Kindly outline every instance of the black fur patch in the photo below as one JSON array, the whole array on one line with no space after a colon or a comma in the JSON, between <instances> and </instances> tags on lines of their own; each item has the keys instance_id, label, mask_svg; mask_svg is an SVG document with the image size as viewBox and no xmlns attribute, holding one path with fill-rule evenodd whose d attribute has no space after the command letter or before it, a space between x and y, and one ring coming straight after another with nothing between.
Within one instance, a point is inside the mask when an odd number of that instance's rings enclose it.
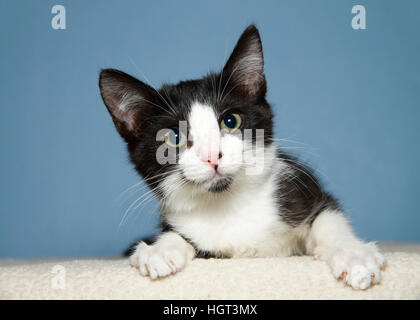
<instances>
[{"instance_id":1,"label":"black fur patch","mask_svg":"<svg viewBox=\"0 0 420 320\"><path fill-rule=\"evenodd\" d=\"M334 198L323 190L318 180L310 169L299 162L296 158L279 151L277 156L288 165L291 171L290 175L285 176L278 181L278 201L282 218L285 222L294 227L304 223L312 224L317 215L327 208L334 210L339 210L340 206Z\"/></svg>"}]
</instances>

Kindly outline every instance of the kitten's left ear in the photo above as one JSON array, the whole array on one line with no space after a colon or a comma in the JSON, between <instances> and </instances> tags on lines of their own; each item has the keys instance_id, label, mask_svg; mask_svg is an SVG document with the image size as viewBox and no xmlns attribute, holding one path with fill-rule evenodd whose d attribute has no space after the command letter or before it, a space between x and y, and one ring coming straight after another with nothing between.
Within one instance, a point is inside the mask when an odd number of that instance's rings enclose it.
<instances>
[{"instance_id":1,"label":"kitten's left ear","mask_svg":"<svg viewBox=\"0 0 420 320\"><path fill-rule=\"evenodd\" d=\"M99 81L100 93L105 104L120 135L128 142L139 138L147 121L154 113L156 104L153 101L155 97L154 93L154 89L137 79L121 71L113 69L105 69L100 72Z\"/></svg>"},{"instance_id":2,"label":"kitten's left ear","mask_svg":"<svg viewBox=\"0 0 420 320\"><path fill-rule=\"evenodd\" d=\"M235 47L230 57L223 70L223 78L230 83L227 84L233 89L249 98L257 100L265 97L266 89L266 81L264 73L264 64L262 44L258 30L254 25L250 25L242 34Z\"/></svg>"}]
</instances>

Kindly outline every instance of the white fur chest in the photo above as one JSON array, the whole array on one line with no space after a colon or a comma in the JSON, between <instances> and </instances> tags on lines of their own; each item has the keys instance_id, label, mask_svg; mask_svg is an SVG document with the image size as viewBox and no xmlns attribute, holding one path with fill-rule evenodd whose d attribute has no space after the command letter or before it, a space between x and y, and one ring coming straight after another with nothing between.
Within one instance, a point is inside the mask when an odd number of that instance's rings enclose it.
<instances>
[{"instance_id":1,"label":"white fur chest","mask_svg":"<svg viewBox=\"0 0 420 320\"><path fill-rule=\"evenodd\" d=\"M270 176L267 180L250 182L238 180L227 194L209 196L193 195L185 196L190 190L180 190L178 195L179 201L171 201L171 205L165 216L168 222L179 232L190 239L200 250L210 251L233 257L269 256L288 255L285 232L290 228L280 220L275 194L275 178Z\"/></svg>"}]
</instances>

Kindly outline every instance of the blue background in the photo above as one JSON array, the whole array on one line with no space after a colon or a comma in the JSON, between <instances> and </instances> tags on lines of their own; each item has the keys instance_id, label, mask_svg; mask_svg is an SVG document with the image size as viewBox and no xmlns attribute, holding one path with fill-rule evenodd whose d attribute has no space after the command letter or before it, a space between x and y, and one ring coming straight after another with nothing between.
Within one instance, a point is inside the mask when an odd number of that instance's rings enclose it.
<instances>
[{"instance_id":1,"label":"blue background","mask_svg":"<svg viewBox=\"0 0 420 320\"><path fill-rule=\"evenodd\" d=\"M139 180L128 160L125 148L101 100L97 86L98 71L105 67L119 68L144 80L142 72L155 87L165 81L175 82L183 79L200 77L211 69L220 70L243 29L252 21L259 27L263 41L270 102L276 112L276 137L294 140L286 145L317 169L326 187L341 199L358 235L368 240L420 241L418 199L420 174L418 168L419 159L420 73L419 51L420 1L163 1L8 1L0 2L0 95L1 107L0 130L1 147L0 168L0 257L91 256L119 255L133 240L157 232L156 202L151 202L134 213L119 227L124 212L139 192L120 194ZM367 11L367 31L351 29L351 7L356 4L364 4ZM51 29L51 7L62 3L67 11L67 30Z\"/></svg>"}]
</instances>

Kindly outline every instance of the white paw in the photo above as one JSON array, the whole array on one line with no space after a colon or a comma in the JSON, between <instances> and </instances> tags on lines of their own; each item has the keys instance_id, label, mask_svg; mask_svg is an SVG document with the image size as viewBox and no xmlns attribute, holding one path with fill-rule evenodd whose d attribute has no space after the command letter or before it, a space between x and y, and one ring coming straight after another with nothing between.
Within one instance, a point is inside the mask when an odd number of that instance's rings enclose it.
<instances>
[{"instance_id":1,"label":"white paw","mask_svg":"<svg viewBox=\"0 0 420 320\"><path fill-rule=\"evenodd\" d=\"M175 273L184 268L187 263L193 259L194 254L194 250L189 250L189 247L181 248L156 244L150 246L143 242L141 242L137 247L134 253L130 258L130 264L139 269L140 274L143 276L148 276L153 280L161 277L165 277Z\"/></svg>"},{"instance_id":2,"label":"white paw","mask_svg":"<svg viewBox=\"0 0 420 320\"><path fill-rule=\"evenodd\" d=\"M349 249L339 249L332 254L328 260L330 266L334 275L338 279L342 279L354 289L361 289L363 290L368 288L372 285L379 283L381 280L381 271L385 266L386 261L383 255L379 253L376 247L373 243L368 243Z\"/></svg>"}]
</instances>

